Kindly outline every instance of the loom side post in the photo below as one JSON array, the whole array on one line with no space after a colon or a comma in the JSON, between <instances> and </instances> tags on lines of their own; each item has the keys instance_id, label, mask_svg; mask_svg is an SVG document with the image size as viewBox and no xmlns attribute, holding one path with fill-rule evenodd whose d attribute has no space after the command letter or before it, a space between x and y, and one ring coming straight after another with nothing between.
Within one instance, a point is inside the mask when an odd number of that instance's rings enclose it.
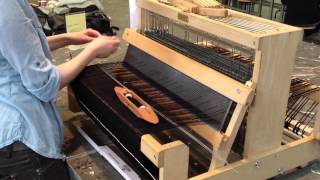
<instances>
[{"instance_id":1,"label":"loom side post","mask_svg":"<svg viewBox=\"0 0 320 180\"><path fill-rule=\"evenodd\" d=\"M159 168L159 180L175 180L177 179L182 180L187 180L188 178L189 151L188 147L180 141L176 141L166 144L162 145L155 139L150 135L144 135L141 139L141 147L140 145L141 150L146 156L150 160Z\"/></svg>"},{"instance_id":2,"label":"loom side post","mask_svg":"<svg viewBox=\"0 0 320 180\"><path fill-rule=\"evenodd\" d=\"M302 30L297 30L292 32L282 33L277 35L262 37L259 42L262 54L259 67L254 67L259 69L258 77L256 78L257 82L257 87L254 102L249 108L244 150L244 155L246 159L251 159L264 153L280 147L281 145L284 124L284 120L288 101L291 78L291 74L294 64L295 55L298 45L302 38ZM287 48L284 52L283 48Z\"/></svg>"}]
</instances>

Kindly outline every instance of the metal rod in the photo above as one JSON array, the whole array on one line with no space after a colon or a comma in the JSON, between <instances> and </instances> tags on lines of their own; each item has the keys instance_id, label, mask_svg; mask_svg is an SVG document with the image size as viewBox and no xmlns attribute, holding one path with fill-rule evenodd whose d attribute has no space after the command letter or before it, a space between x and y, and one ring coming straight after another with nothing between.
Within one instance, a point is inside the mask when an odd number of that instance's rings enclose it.
<instances>
[{"instance_id":1,"label":"metal rod","mask_svg":"<svg viewBox=\"0 0 320 180\"><path fill-rule=\"evenodd\" d=\"M270 0L270 12L269 16L270 14L269 19L272 20L273 18L273 14L274 4L274 0Z\"/></svg>"},{"instance_id":2,"label":"metal rod","mask_svg":"<svg viewBox=\"0 0 320 180\"><path fill-rule=\"evenodd\" d=\"M259 4L258 15L260 18L262 15L262 10L263 4L263 0L259 0Z\"/></svg>"}]
</instances>

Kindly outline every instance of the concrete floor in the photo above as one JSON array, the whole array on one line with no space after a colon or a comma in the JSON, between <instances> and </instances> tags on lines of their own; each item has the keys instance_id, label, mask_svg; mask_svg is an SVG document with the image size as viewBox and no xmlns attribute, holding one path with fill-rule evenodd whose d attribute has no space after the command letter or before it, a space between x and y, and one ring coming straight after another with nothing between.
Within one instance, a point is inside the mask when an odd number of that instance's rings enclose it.
<instances>
[{"instance_id":1,"label":"concrete floor","mask_svg":"<svg viewBox=\"0 0 320 180\"><path fill-rule=\"evenodd\" d=\"M108 179L112 180L123 179L112 167L112 166L103 159L75 130L73 126L75 124L81 127L100 145L107 145L121 154L114 145L94 124L86 115L81 113L75 114L71 113L68 108L67 93L67 89L63 89L60 93L57 99L57 104L62 116L65 121L65 145L64 147L69 163L83 180L100 179ZM318 76L320 69L320 46L312 43L307 43L303 42L300 48L299 55L297 56L296 67L293 75L309 80L320 85L320 76ZM104 7L107 14L112 17L113 24L120 27L120 31L117 35L120 37L125 27L129 26L128 0L100 0ZM320 176L310 172L310 166L309 166L288 175L275 178L289 180L293 179L306 180L311 180L320 179ZM57 65L68 60L71 56L75 56L78 52L71 52L67 49L62 49L54 52L54 61ZM121 43L121 49L115 54L108 58L96 60L94 63L103 63L115 61L123 58L126 51L127 44L123 40Z\"/></svg>"}]
</instances>

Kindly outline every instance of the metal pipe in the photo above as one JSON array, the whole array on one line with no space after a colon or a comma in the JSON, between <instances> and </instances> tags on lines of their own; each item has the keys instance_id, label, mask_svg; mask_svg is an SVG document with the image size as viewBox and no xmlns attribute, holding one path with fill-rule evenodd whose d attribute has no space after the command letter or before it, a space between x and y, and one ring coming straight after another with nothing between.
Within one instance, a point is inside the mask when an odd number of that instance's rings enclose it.
<instances>
[{"instance_id":1,"label":"metal pipe","mask_svg":"<svg viewBox=\"0 0 320 180\"><path fill-rule=\"evenodd\" d=\"M274 0L271 0L270 3L270 17L269 17L271 21L273 18L273 12L274 4Z\"/></svg>"},{"instance_id":2,"label":"metal pipe","mask_svg":"<svg viewBox=\"0 0 320 180\"><path fill-rule=\"evenodd\" d=\"M285 18L285 13L286 5L282 4L281 11L281 21L284 22Z\"/></svg>"},{"instance_id":3,"label":"metal pipe","mask_svg":"<svg viewBox=\"0 0 320 180\"><path fill-rule=\"evenodd\" d=\"M260 18L262 16L262 12L263 0L259 0L259 4L258 15Z\"/></svg>"}]
</instances>

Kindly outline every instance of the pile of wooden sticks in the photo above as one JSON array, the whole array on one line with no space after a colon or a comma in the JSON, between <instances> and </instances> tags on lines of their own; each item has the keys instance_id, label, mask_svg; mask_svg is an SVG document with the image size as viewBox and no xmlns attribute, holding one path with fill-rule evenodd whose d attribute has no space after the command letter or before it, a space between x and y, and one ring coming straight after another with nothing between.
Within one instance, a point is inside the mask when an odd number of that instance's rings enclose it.
<instances>
[{"instance_id":1,"label":"pile of wooden sticks","mask_svg":"<svg viewBox=\"0 0 320 180\"><path fill-rule=\"evenodd\" d=\"M174 6L180 9L185 12L189 12L205 16L218 17L225 17L229 14L228 13L227 9L224 8L222 4L215 0L158 0L159 2Z\"/></svg>"}]
</instances>

